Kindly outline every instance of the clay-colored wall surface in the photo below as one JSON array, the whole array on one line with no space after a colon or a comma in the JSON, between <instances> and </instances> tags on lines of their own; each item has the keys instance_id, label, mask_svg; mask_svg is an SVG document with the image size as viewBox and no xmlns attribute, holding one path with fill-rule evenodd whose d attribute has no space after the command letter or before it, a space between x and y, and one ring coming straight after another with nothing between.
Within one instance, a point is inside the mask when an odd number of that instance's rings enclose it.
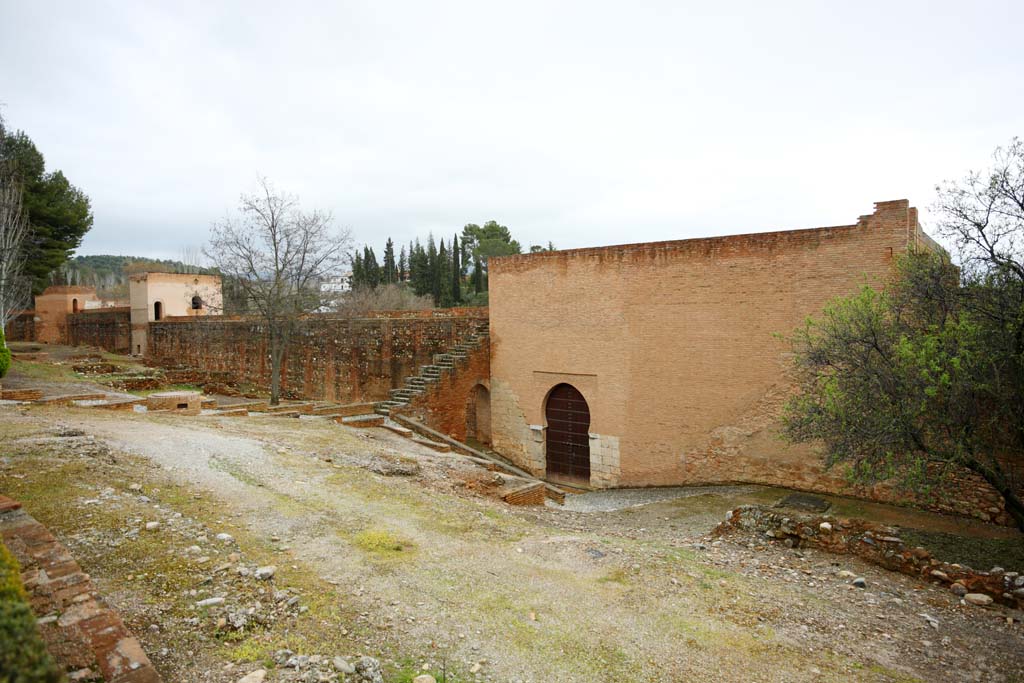
<instances>
[{"instance_id":1,"label":"clay-colored wall surface","mask_svg":"<svg viewBox=\"0 0 1024 683\"><path fill-rule=\"evenodd\" d=\"M68 343L74 346L92 346L101 348L114 353L130 353L130 309L126 306L91 309L67 316Z\"/></svg>"},{"instance_id":2,"label":"clay-colored wall surface","mask_svg":"<svg viewBox=\"0 0 1024 683\"><path fill-rule=\"evenodd\" d=\"M147 354L148 323L155 321L155 303L161 303L161 319L176 317L191 317L221 314L224 310L220 276L176 273L141 273L131 277L129 283L129 295L131 311L131 347L134 354ZM194 296L199 296L203 301L202 309L193 309L191 304Z\"/></svg>"},{"instance_id":3,"label":"clay-colored wall surface","mask_svg":"<svg viewBox=\"0 0 1024 683\"><path fill-rule=\"evenodd\" d=\"M847 490L838 474L823 473L819 456L809 447L788 445L777 436L778 416L792 386L786 377L788 343L783 338L835 296L850 294L866 282L877 286L891 275L894 256L909 248L935 248L918 226L916 210L902 200L875 204L875 212L848 226L596 248L495 258L489 263L492 439L495 449L537 475L545 474L544 409L547 393L559 382L571 383L585 396L590 412L591 485L600 487L731 482L755 482L826 491ZM871 497L887 496L880 488Z\"/></svg>"},{"instance_id":4,"label":"clay-colored wall surface","mask_svg":"<svg viewBox=\"0 0 1024 683\"><path fill-rule=\"evenodd\" d=\"M430 311L354 319L314 315L305 320L285 355L282 370L282 391L285 396L346 402L384 400L389 390L401 386L407 376L418 374L420 366L432 363L434 354L444 352L475 329L487 315L486 309L462 309L441 314ZM226 374L238 382L266 388L270 385L270 367L265 328L257 321L209 317L200 319L177 319L149 324L150 346L147 358L157 364Z\"/></svg>"},{"instance_id":5,"label":"clay-colored wall surface","mask_svg":"<svg viewBox=\"0 0 1024 683\"><path fill-rule=\"evenodd\" d=\"M75 310L76 304L78 310L84 310L88 304L97 305L99 301L94 288L73 286L54 286L48 288L41 294L35 297L35 341L43 343L64 344L68 343L67 316Z\"/></svg>"}]
</instances>

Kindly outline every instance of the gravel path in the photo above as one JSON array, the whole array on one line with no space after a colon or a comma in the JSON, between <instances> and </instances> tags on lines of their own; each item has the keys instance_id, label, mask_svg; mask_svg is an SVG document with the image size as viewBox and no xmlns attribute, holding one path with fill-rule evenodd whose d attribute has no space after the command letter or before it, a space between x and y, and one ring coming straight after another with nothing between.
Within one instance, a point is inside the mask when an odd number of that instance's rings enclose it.
<instances>
[{"instance_id":1,"label":"gravel path","mask_svg":"<svg viewBox=\"0 0 1024 683\"><path fill-rule=\"evenodd\" d=\"M756 495L758 487L676 488L595 493L571 497L565 510L511 508L486 496L487 472L453 456L438 454L382 430L353 430L328 421L262 417L243 419L138 415L72 409L38 411L36 419L52 425L60 421L90 433L115 449L139 455L180 482L213 495L254 534L288 545L293 558L347 591L348 599L400 647L443 650L473 680L549 683L564 681L962 681L1024 681L1024 643L1019 614L961 606L952 595L850 559L752 542L712 542L703 536L733 499ZM403 551L388 559L363 549L355 539L368 531L402 539ZM414 461L421 469L415 477L383 476L370 472L379 461ZM843 569L867 578L868 590L852 589ZM938 630L920 615L924 611L939 622Z\"/></svg>"}]
</instances>

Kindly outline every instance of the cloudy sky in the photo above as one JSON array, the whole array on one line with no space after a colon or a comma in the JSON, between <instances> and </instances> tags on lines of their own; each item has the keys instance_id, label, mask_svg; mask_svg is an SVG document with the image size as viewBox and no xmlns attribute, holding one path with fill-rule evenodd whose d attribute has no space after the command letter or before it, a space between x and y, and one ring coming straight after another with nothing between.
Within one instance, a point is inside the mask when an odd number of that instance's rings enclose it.
<instances>
[{"instance_id":1,"label":"cloudy sky","mask_svg":"<svg viewBox=\"0 0 1024 683\"><path fill-rule=\"evenodd\" d=\"M54 168L60 168L92 197L96 223L79 252L174 257L206 240L210 224L225 215L261 173L311 207L329 209L357 240L379 246L389 234L402 243L431 231L446 239L468 222L501 221L523 242L573 247L850 223L880 200L907 198L924 210L934 199L934 183L985 166L994 147L1024 133L1023 46L1024 2L1001 2L558 2L103 2L0 0L0 102L9 125L26 130Z\"/></svg>"}]
</instances>

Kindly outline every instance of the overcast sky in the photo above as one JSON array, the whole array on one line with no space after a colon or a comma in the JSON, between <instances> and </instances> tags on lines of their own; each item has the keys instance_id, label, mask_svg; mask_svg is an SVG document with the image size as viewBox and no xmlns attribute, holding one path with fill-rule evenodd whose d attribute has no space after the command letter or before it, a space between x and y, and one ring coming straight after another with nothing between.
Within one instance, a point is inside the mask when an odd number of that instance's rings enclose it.
<instances>
[{"instance_id":1,"label":"overcast sky","mask_svg":"<svg viewBox=\"0 0 1024 683\"><path fill-rule=\"evenodd\" d=\"M205 242L210 224L232 209L261 173L300 197L304 207L331 209L338 224L378 249L388 234L401 244L431 231L447 240L467 222L501 221L525 245L550 241L563 248L852 223L880 200L907 198L924 210L933 201L935 183L987 165L993 148L1024 132L1024 2L976 2L560 2L137 2L0 0L0 102L9 125L27 131L47 158L91 197L96 221L79 252L171 257Z\"/></svg>"}]
</instances>

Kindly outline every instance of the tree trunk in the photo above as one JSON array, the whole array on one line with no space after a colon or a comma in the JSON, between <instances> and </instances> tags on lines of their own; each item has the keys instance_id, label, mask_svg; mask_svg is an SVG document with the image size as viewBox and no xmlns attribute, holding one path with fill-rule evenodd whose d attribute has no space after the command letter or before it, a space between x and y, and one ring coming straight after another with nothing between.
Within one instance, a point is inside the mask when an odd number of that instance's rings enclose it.
<instances>
[{"instance_id":1,"label":"tree trunk","mask_svg":"<svg viewBox=\"0 0 1024 683\"><path fill-rule=\"evenodd\" d=\"M274 406L279 405L280 401L281 373L281 361L283 353L282 345L277 336L272 334L271 337L271 388L270 405Z\"/></svg>"}]
</instances>

